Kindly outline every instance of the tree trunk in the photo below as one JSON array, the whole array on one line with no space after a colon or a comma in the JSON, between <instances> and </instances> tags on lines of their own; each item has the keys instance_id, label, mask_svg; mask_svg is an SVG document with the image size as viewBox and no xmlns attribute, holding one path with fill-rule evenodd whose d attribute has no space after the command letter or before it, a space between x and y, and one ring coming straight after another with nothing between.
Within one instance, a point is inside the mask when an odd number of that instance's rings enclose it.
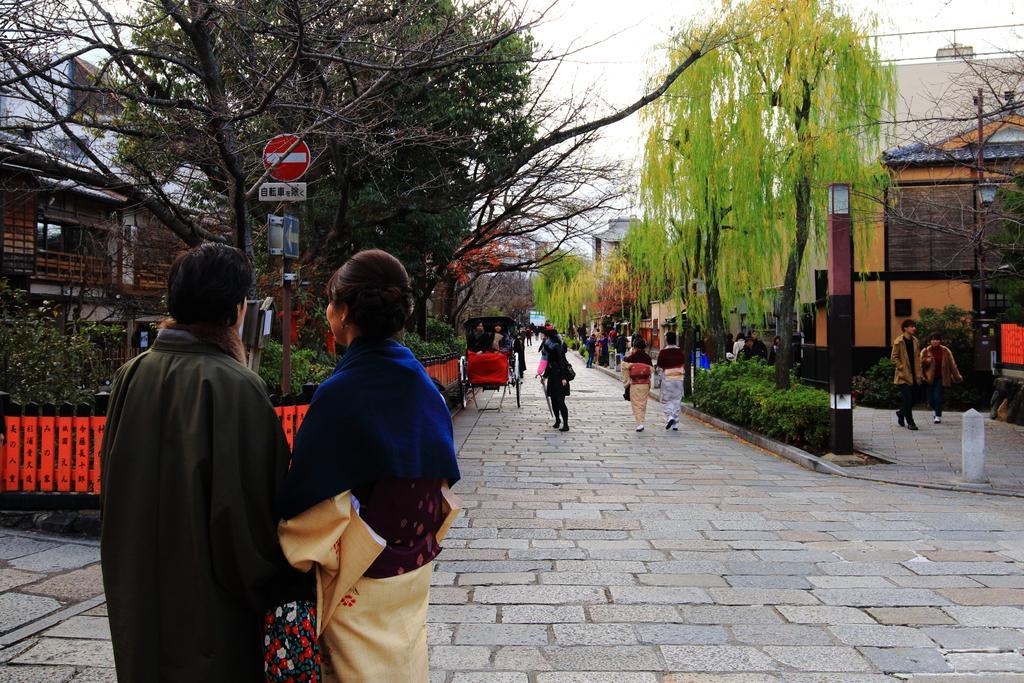
<instances>
[{"instance_id":1,"label":"tree trunk","mask_svg":"<svg viewBox=\"0 0 1024 683\"><path fill-rule=\"evenodd\" d=\"M693 385L691 377L692 371L692 356L695 342L693 325L687 320L686 329L683 338L683 349L686 359L684 378L684 395L692 397Z\"/></svg>"},{"instance_id":2,"label":"tree trunk","mask_svg":"<svg viewBox=\"0 0 1024 683\"><path fill-rule=\"evenodd\" d=\"M706 280L706 290L710 336L712 346L709 350L712 360L719 361L724 360L726 351L725 338L726 333L721 295L717 283L717 273L721 227L717 221L709 228L707 241L704 246L704 262L703 267Z\"/></svg>"},{"instance_id":3,"label":"tree trunk","mask_svg":"<svg viewBox=\"0 0 1024 683\"><path fill-rule=\"evenodd\" d=\"M779 324L780 350L776 357L775 369L776 373L776 387L780 389L788 389L793 356L792 341L794 330L794 313L800 270L809 234L811 194L810 179L804 175L797 179L795 188L796 222L795 238L790 250L779 307L780 325Z\"/></svg>"}]
</instances>

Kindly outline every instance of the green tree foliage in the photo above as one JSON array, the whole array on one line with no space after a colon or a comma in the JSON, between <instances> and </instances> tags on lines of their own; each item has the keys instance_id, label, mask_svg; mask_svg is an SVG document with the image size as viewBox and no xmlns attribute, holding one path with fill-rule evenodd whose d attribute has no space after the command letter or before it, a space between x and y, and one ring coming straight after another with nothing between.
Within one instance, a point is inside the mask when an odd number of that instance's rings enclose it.
<instances>
[{"instance_id":1,"label":"green tree foliage","mask_svg":"<svg viewBox=\"0 0 1024 683\"><path fill-rule=\"evenodd\" d=\"M745 301L750 314L769 313L776 307L785 313L778 322L784 348L776 367L776 385L789 386L789 355L800 277L809 245L823 245L828 183L846 181L867 197L876 196L886 177L876 161L882 111L891 103L895 90L891 70L881 65L864 27L831 0L750 0L725 5L736 40L685 74L651 110L641 187L646 217L635 251L652 273L663 263L667 279L652 281L652 287L672 290L685 300L694 321L712 330L722 329L722 311ZM668 50L668 60L690 49L700 32L678 35ZM870 199L854 203L854 216L868 220ZM707 283L702 293L691 286L693 278Z\"/></svg>"},{"instance_id":2,"label":"green tree foliage","mask_svg":"<svg viewBox=\"0 0 1024 683\"><path fill-rule=\"evenodd\" d=\"M92 403L94 395L106 381L110 380L115 370L110 361L111 353L124 339L123 327L77 321L67 332L61 327L59 309L46 303L38 307L29 307L24 291L12 288L6 280L0 280L0 388L10 394L12 400L18 403Z\"/></svg>"},{"instance_id":3,"label":"green tree foliage","mask_svg":"<svg viewBox=\"0 0 1024 683\"><path fill-rule=\"evenodd\" d=\"M1024 174L1015 177L1013 183L1000 189L1000 204L1007 217L1002 223L1002 227L993 239L994 245L1001 253L1004 270L993 278L993 287L1008 297L1009 306L1002 316L1005 321L1024 325Z\"/></svg>"},{"instance_id":4,"label":"green tree foliage","mask_svg":"<svg viewBox=\"0 0 1024 683\"><path fill-rule=\"evenodd\" d=\"M570 320L576 321L580 319L583 305L595 300L597 284L593 268L583 259L573 254L562 252L543 266L533 283L533 293L536 307L543 312L547 320L560 329L567 327Z\"/></svg>"}]
</instances>

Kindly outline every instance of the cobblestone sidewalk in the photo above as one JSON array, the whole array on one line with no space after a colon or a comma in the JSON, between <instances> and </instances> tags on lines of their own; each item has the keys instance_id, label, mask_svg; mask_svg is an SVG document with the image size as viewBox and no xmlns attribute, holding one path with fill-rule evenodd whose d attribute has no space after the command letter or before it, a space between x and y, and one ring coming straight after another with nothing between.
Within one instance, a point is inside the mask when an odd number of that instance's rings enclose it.
<instances>
[{"instance_id":1,"label":"cobblestone sidewalk","mask_svg":"<svg viewBox=\"0 0 1024 683\"><path fill-rule=\"evenodd\" d=\"M905 481L945 484L961 484L961 427L963 412L945 412L942 424L933 424L929 412L917 410L919 431L914 432L898 426L894 411L859 407L854 412L854 442L857 449L895 461L893 464L883 464L857 468L855 472ZM985 419L986 456L986 475L991 489L1024 494L1024 426Z\"/></svg>"},{"instance_id":2,"label":"cobblestone sidewalk","mask_svg":"<svg viewBox=\"0 0 1024 683\"><path fill-rule=\"evenodd\" d=\"M463 411L455 421L464 478L457 488L467 507L437 563L430 615L432 683L655 683L874 682L904 680L920 683L1024 681L1024 510L1018 499L903 487L816 474L751 447L701 423L686 419L680 432L661 430L657 404L651 404L647 431L638 435L615 380L579 366L570 403L572 432L553 431L538 381L528 379L521 410L506 399L502 411ZM114 680L92 665L110 663L99 611L68 619L1 652L0 681ZM3 587L5 600L37 596L26 583ZM17 558L4 560L0 572L19 571ZM55 555L83 552L66 542Z\"/></svg>"}]
</instances>

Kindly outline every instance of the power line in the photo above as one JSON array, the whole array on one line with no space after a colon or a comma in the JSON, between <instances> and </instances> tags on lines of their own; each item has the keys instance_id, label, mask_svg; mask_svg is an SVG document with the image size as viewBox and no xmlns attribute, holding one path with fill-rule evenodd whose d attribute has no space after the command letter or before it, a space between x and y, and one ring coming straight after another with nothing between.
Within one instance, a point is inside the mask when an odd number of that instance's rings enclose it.
<instances>
[{"instance_id":1,"label":"power line","mask_svg":"<svg viewBox=\"0 0 1024 683\"><path fill-rule=\"evenodd\" d=\"M985 26L960 28L946 29L941 30L937 29L920 31L904 32L881 34L873 34L868 37L875 38L894 37L942 33L953 33L1008 28L1017 28L1024 27L1024 24L1018 23L1016 24L995 25Z\"/></svg>"}]
</instances>

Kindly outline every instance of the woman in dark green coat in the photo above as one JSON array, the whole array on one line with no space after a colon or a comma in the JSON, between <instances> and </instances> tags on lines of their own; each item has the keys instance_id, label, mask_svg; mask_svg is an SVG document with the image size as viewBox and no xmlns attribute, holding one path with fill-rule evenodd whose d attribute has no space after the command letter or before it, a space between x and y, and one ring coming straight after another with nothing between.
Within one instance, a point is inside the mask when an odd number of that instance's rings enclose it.
<instances>
[{"instance_id":1,"label":"woman in dark green coat","mask_svg":"<svg viewBox=\"0 0 1024 683\"><path fill-rule=\"evenodd\" d=\"M172 319L161 331L153 347L118 370L112 390L102 453L102 568L118 679L124 683L156 682L263 681L262 609L300 578L289 566L277 543L275 494L287 471L289 450L261 378L246 368L238 330L253 272L242 252L222 245L205 244L180 257L170 270L167 300Z\"/></svg>"}]
</instances>

